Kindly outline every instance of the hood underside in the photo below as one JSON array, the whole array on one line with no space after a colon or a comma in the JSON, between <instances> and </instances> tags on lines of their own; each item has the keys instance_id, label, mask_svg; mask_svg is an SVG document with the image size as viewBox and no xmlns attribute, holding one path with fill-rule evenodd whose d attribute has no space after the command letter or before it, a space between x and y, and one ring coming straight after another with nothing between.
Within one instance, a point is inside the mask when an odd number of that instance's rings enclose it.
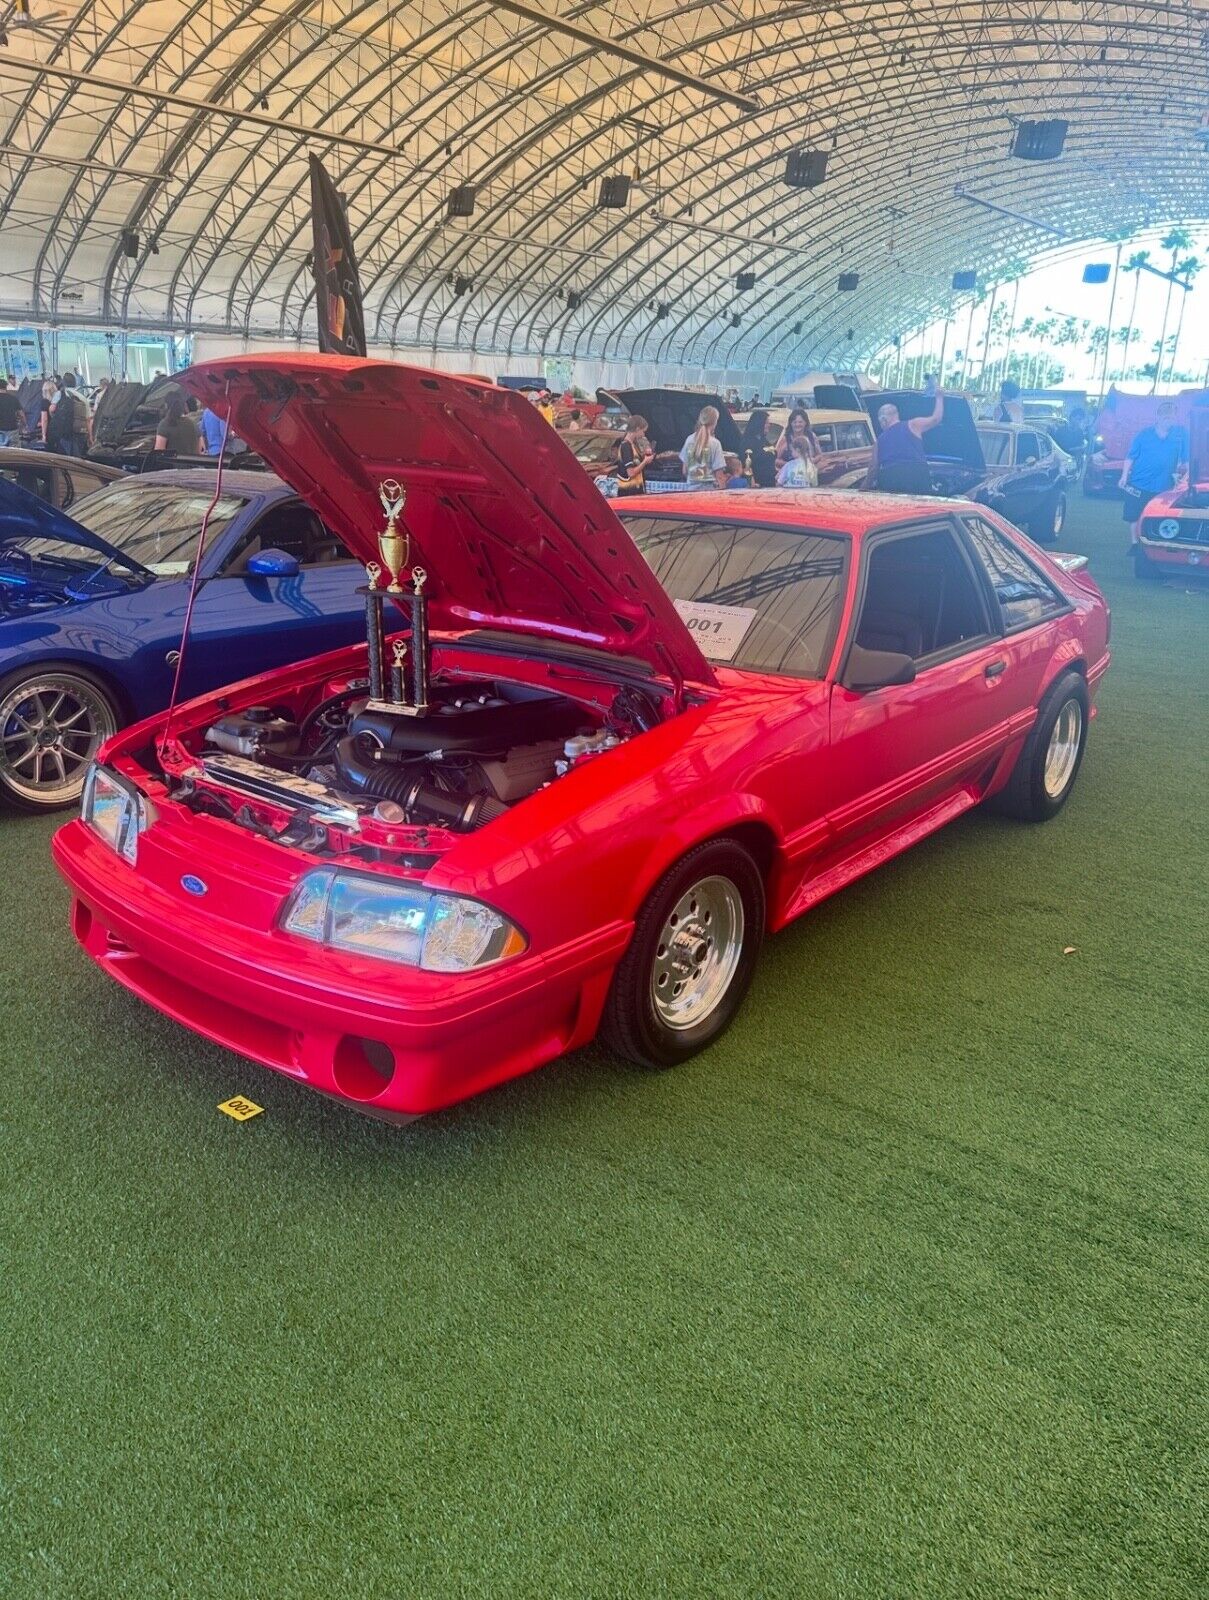
<instances>
[{"instance_id":1,"label":"hood underside","mask_svg":"<svg viewBox=\"0 0 1209 1600\"><path fill-rule=\"evenodd\" d=\"M669 599L607 503L559 436L524 397L481 381L346 356L248 356L205 363L180 375L181 383L221 417L230 412L232 429L310 504L363 562L381 562L377 539L386 522L379 496L383 481L395 478L407 492L399 527L410 539L409 565L425 568L431 627L448 632L490 627L565 641L639 659L672 680L712 683L714 675Z\"/></svg>"},{"instance_id":2,"label":"hood underside","mask_svg":"<svg viewBox=\"0 0 1209 1600\"><path fill-rule=\"evenodd\" d=\"M145 569L120 550L78 523L64 511L49 504L39 496L10 481L0 473L0 552L7 545L29 538L43 538L80 546L118 562L123 569L146 573Z\"/></svg>"},{"instance_id":3,"label":"hood underside","mask_svg":"<svg viewBox=\"0 0 1209 1600\"><path fill-rule=\"evenodd\" d=\"M923 435L923 441L928 458L953 462L984 470L986 465L970 404L963 396L946 394L940 423ZM878 433L882 430L877 420L880 408L887 404L895 405L903 422L931 415L934 408L934 398L920 391L888 391L863 396L864 404Z\"/></svg>"},{"instance_id":4,"label":"hood underside","mask_svg":"<svg viewBox=\"0 0 1209 1600\"><path fill-rule=\"evenodd\" d=\"M720 413L715 435L724 450L739 453L743 448L739 431L724 400L719 395L669 389L619 390L618 397L630 414L642 415L648 423L647 435L656 450L678 452L695 429L699 413L705 406L712 406Z\"/></svg>"}]
</instances>

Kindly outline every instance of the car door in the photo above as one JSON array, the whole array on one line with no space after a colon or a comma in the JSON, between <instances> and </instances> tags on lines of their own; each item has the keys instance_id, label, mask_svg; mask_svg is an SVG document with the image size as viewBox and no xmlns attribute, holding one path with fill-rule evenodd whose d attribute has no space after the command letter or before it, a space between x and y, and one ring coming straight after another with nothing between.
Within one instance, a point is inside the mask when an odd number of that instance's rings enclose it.
<instances>
[{"instance_id":1,"label":"car door","mask_svg":"<svg viewBox=\"0 0 1209 1600\"><path fill-rule=\"evenodd\" d=\"M198 588L185 659L182 692L190 695L348 644L364 636L364 599L356 591L365 582L364 571L314 512L299 499L277 501L234 534L216 572ZM297 570L287 575L260 575L248 569L253 557L272 549L297 561Z\"/></svg>"},{"instance_id":2,"label":"car door","mask_svg":"<svg viewBox=\"0 0 1209 1600\"><path fill-rule=\"evenodd\" d=\"M1002 683L1001 706L1012 722L1014 736L1028 728L1046 685L1045 678L1058 643L1057 624L1071 609L1071 604L1012 534L988 516L963 512L960 521L975 558L985 577L991 606L1003 634L1003 654L1007 664Z\"/></svg>"},{"instance_id":3,"label":"car door","mask_svg":"<svg viewBox=\"0 0 1209 1600\"><path fill-rule=\"evenodd\" d=\"M1014 730L1010 710L1015 692L998 619L991 612L986 585L955 519L945 516L870 535L862 541L858 594L841 669L831 691L830 736L832 775L829 821L834 842L844 851L865 847L880 834L892 834L925 817L943 820L972 804ZM862 691L849 686L854 648L910 658L913 680Z\"/></svg>"},{"instance_id":4,"label":"car door","mask_svg":"<svg viewBox=\"0 0 1209 1600\"><path fill-rule=\"evenodd\" d=\"M1003 512L1017 527L1026 528L1038 518L1050 489L1049 475L1043 462L1038 432L1031 430L1021 430L1015 433L1015 470L1007 487L1006 503Z\"/></svg>"}]
</instances>

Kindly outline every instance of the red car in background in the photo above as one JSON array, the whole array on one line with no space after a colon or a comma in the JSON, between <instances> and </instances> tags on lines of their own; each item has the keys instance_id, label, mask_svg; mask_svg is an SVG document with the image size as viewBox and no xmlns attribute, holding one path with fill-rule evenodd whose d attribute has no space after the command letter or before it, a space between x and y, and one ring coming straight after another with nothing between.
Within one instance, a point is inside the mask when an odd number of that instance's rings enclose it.
<instances>
[{"instance_id":1,"label":"red car in background","mask_svg":"<svg viewBox=\"0 0 1209 1600\"><path fill-rule=\"evenodd\" d=\"M1151 498L1144 510L1137 544L1132 551L1136 575L1142 579L1176 575L1209 575L1209 394L1204 395L1202 404L1192 406L1187 417L1190 441L1188 482Z\"/></svg>"},{"instance_id":2,"label":"red car in background","mask_svg":"<svg viewBox=\"0 0 1209 1600\"><path fill-rule=\"evenodd\" d=\"M1083 491L1090 495L1119 493L1120 480L1129 447L1137 434L1155 423L1159 405L1167 400L1175 405L1178 425L1188 428L1192 408L1209 400L1209 390L1186 390L1174 396L1135 395L1114 389L1110 389L1093 426L1093 434L1083 476Z\"/></svg>"},{"instance_id":3,"label":"red car in background","mask_svg":"<svg viewBox=\"0 0 1209 1600\"><path fill-rule=\"evenodd\" d=\"M368 361L283 355L206 363L181 380L258 449L362 559L410 576L402 592L367 598L370 642L254 679L122 733L105 747L87 786L82 816L56 835L54 857L72 889L75 936L101 968L149 1003L205 1036L370 1113L400 1119L444 1107L603 1035L625 1057L658 1068L680 1063L711 1043L736 1016L764 939L846 884L987 798L1028 821L1055 816L1079 772L1096 688L1108 665L1109 611L1078 559L1049 557L985 507L832 491L698 492L607 503L528 401L485 383ZM394 611L385 672L374 610Z\"/></svg>"}]
</instances>

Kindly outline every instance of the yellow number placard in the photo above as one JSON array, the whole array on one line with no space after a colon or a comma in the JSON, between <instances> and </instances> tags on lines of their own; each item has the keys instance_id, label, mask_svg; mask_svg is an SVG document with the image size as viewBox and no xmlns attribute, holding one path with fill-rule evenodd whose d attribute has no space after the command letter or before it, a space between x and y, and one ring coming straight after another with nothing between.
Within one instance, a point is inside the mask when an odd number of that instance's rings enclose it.
<instances>
[{"instance_id":1,"label":"yellow number placard","mask_svg":"<svg viewBox=\"0 0 1209 1600\"><path fill-rule=\"evenodd\" d=\"M219 1104L217 1109L237 1121L245 1121L263 1112L264 1108L242 1095L237 1095Z\"/></svg>"}]
</instances>

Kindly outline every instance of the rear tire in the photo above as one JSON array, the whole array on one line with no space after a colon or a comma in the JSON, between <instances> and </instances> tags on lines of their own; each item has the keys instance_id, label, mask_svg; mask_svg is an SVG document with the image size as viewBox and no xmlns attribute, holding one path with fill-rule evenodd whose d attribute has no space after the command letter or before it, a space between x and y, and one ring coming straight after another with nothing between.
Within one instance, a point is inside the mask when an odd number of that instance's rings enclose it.
<instances>
[{"instance_id":1,"label":"rear tire","mask_svg":"<svg viewBox=\"0 0 1209 1600\"><path fill-rule=\"evenodd\" d=\"M1052 544L1059 538L1064 528L1068 509L1067 497L1064 491L1060 490L1030 527L1030 533L1035 542L1042 544Z\"/></svg>"},{"instance_id":2,"label":"rear tire","mask_svg":"<svg viewBox=\"0 0 1209 1600\"><path fill-rule=\"evenodd\" d=\"M1038 714L1006 787L994 798L998 810L1024 821L1043 822L1055 817L1067 801L1079 771L1085 749L1090 708L1087 686L1080 673L1070 671L1063 673L1042 700Z\"/></svg>"},{"instance_id":3,"label":"rear tire","mask_svg":"<svg viewBox=\"0 0 1209 1600\"><path fill-rule=\"evenodd\" d=\"M615 973L602 1020L601 1035L619 1054L640 1065L660 1069L680 1064L712 1044L732 1022L750 985L765 930L765 896L762 875L749 853L734 840L716 839L693 848L664 875L639 912L630 946Z\"/></svg>"}]
</instances>

